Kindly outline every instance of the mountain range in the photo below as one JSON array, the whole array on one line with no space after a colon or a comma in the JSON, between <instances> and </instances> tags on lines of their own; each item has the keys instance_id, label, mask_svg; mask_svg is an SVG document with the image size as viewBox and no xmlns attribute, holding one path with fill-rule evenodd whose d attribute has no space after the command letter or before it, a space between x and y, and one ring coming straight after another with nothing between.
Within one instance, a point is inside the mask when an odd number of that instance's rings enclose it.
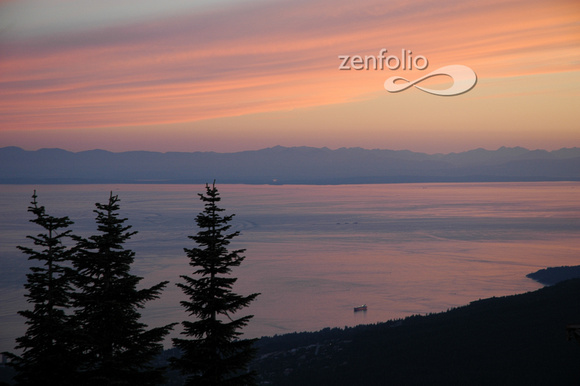
<instances>
[{"instance_id":1,"label":"mountain range","mask_svg":"<svg viewBox=\"0 0 580 386\"><path fill-rule=\"evenodd\" d=\"M555 151L531 150L520 147L502 147L496 150L477 149L459 153L439 154L430 154L401 150L371 150L359 148L342 148L334 150L326 148L276 146L260 150L229 153L205 152L153 152L145 151L111 152L103 150L72 152L60 149L44 149L29 151L16 147L0 147L0 184L123 183L204 183L216 180L220 183L275 184L342 184L420 182L571 181L580 181L580 148L563 148Z\"/></svg>"}]
</instances>

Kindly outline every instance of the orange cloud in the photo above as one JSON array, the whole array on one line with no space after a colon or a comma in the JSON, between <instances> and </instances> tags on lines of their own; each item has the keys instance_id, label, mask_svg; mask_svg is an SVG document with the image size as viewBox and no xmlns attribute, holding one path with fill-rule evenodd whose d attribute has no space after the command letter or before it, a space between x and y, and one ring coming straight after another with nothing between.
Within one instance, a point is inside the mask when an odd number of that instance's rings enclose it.
<instances>
[{"instance_id":1,"label":"orange cloud","mask_svg":"<svg viewBox=\"0 0 580 386\"><path fill-rule=\"evenodd\" d=\"M98 30L87 30L71 33L0 41L0 130L75 129L172 124L227 117L346 103L374 98L383 92L383 80L396 73L385 71L338 71L338 55L376 55L383 46L396 56L404 48L429 58L430 70L447 64L464 64L473 68L482 79L576 71L580 62L579 6L576 1L484 1L432 3L421 1L369 1L359 2L321 0L313 2L280 2L243 5L200 14L192 14Z\"/></svg>"}]
</instances>

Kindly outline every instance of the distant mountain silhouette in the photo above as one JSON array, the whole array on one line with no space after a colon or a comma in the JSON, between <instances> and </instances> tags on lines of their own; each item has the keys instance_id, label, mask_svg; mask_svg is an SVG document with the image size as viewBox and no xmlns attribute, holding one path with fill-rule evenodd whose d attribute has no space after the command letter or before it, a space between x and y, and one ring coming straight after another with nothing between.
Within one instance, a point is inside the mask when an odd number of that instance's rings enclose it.
<instances>
[{"instance_id":1,"label":"distant mountain silhouette","mask_svg":"<svg viewBox=\"0 0 580 386\"><path fill-rule=\"evenodd\" d=\"M526 277L530 278L537 281L542 284L547 285L553 285L565 280L580 278L580 265L576 266L571 266L551 267L544 269L539 270L533 273L526 275Z\"/></svg>"},{"instance_id":2,"label":"distant mountain silhouette","mask_svg":"<svg viewBox=\"0 0 580 386\"><path fill-rule=\"evenodd\" d=\"M492 151L481 148L460 153L440 154L426 154L404 150L400 151L356 148L342 148L335 150L324 148L277 146L260 150L231 153L201 152L159 152L137 151L115 153L102 150L93 150L74 153L60 149L42 149L35 151L27 151L17 147L0 148L0 183L48 183L52 184L67 183L203 183L216 179L221 183L278 184L341 184L364 183L427 182L551 181L580 181L580 148L566 148L554 151L538 150L531 151L521 147L509 148L505 147Z\"/></svg>"}]
</instances>

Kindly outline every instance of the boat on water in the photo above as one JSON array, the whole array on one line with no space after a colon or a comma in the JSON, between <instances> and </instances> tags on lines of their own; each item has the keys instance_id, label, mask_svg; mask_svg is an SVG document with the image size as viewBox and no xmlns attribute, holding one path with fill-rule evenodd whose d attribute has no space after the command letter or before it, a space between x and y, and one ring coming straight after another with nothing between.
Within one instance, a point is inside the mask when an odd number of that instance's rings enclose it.
<instances>
[{"instance_id":1,"label":"boat on water","mask_svg":"<svg viewBox=\"0 0 580 386\"><path fill-rule=\"evenodd\" d=\"M354 312L365 311L367 311L367 305L365 304L357 307L354 307Z\"/></svg>"}]
</instances>

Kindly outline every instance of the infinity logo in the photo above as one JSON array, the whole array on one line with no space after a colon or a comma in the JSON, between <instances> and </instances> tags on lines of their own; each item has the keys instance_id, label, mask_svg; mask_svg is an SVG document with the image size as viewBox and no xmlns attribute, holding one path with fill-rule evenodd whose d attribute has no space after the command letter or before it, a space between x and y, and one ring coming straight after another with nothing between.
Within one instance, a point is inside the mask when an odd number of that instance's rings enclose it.
<instances>
[{"instance_id":1,"label":"infinity logo","mask_svg":"<svg viewBox=\"0 0 580 386\"><path fill-rule=\"evenodd\" d=\"M469 67L462 65L448 65L440 68L412 82L400 76L394 76L387 79L384 84L384 88L391 93L401 92L413 86L423 91L434 95L445 96L452 96L461 94L466 92L473 88L477 82L477 77L474 71ZM430 89L415 85L426 79L441 75L445 75L451 77L454 83L449 88L442 90ZM394 83L398 81L403 81L405 82Z\"/></svg>"}]
</instances>

